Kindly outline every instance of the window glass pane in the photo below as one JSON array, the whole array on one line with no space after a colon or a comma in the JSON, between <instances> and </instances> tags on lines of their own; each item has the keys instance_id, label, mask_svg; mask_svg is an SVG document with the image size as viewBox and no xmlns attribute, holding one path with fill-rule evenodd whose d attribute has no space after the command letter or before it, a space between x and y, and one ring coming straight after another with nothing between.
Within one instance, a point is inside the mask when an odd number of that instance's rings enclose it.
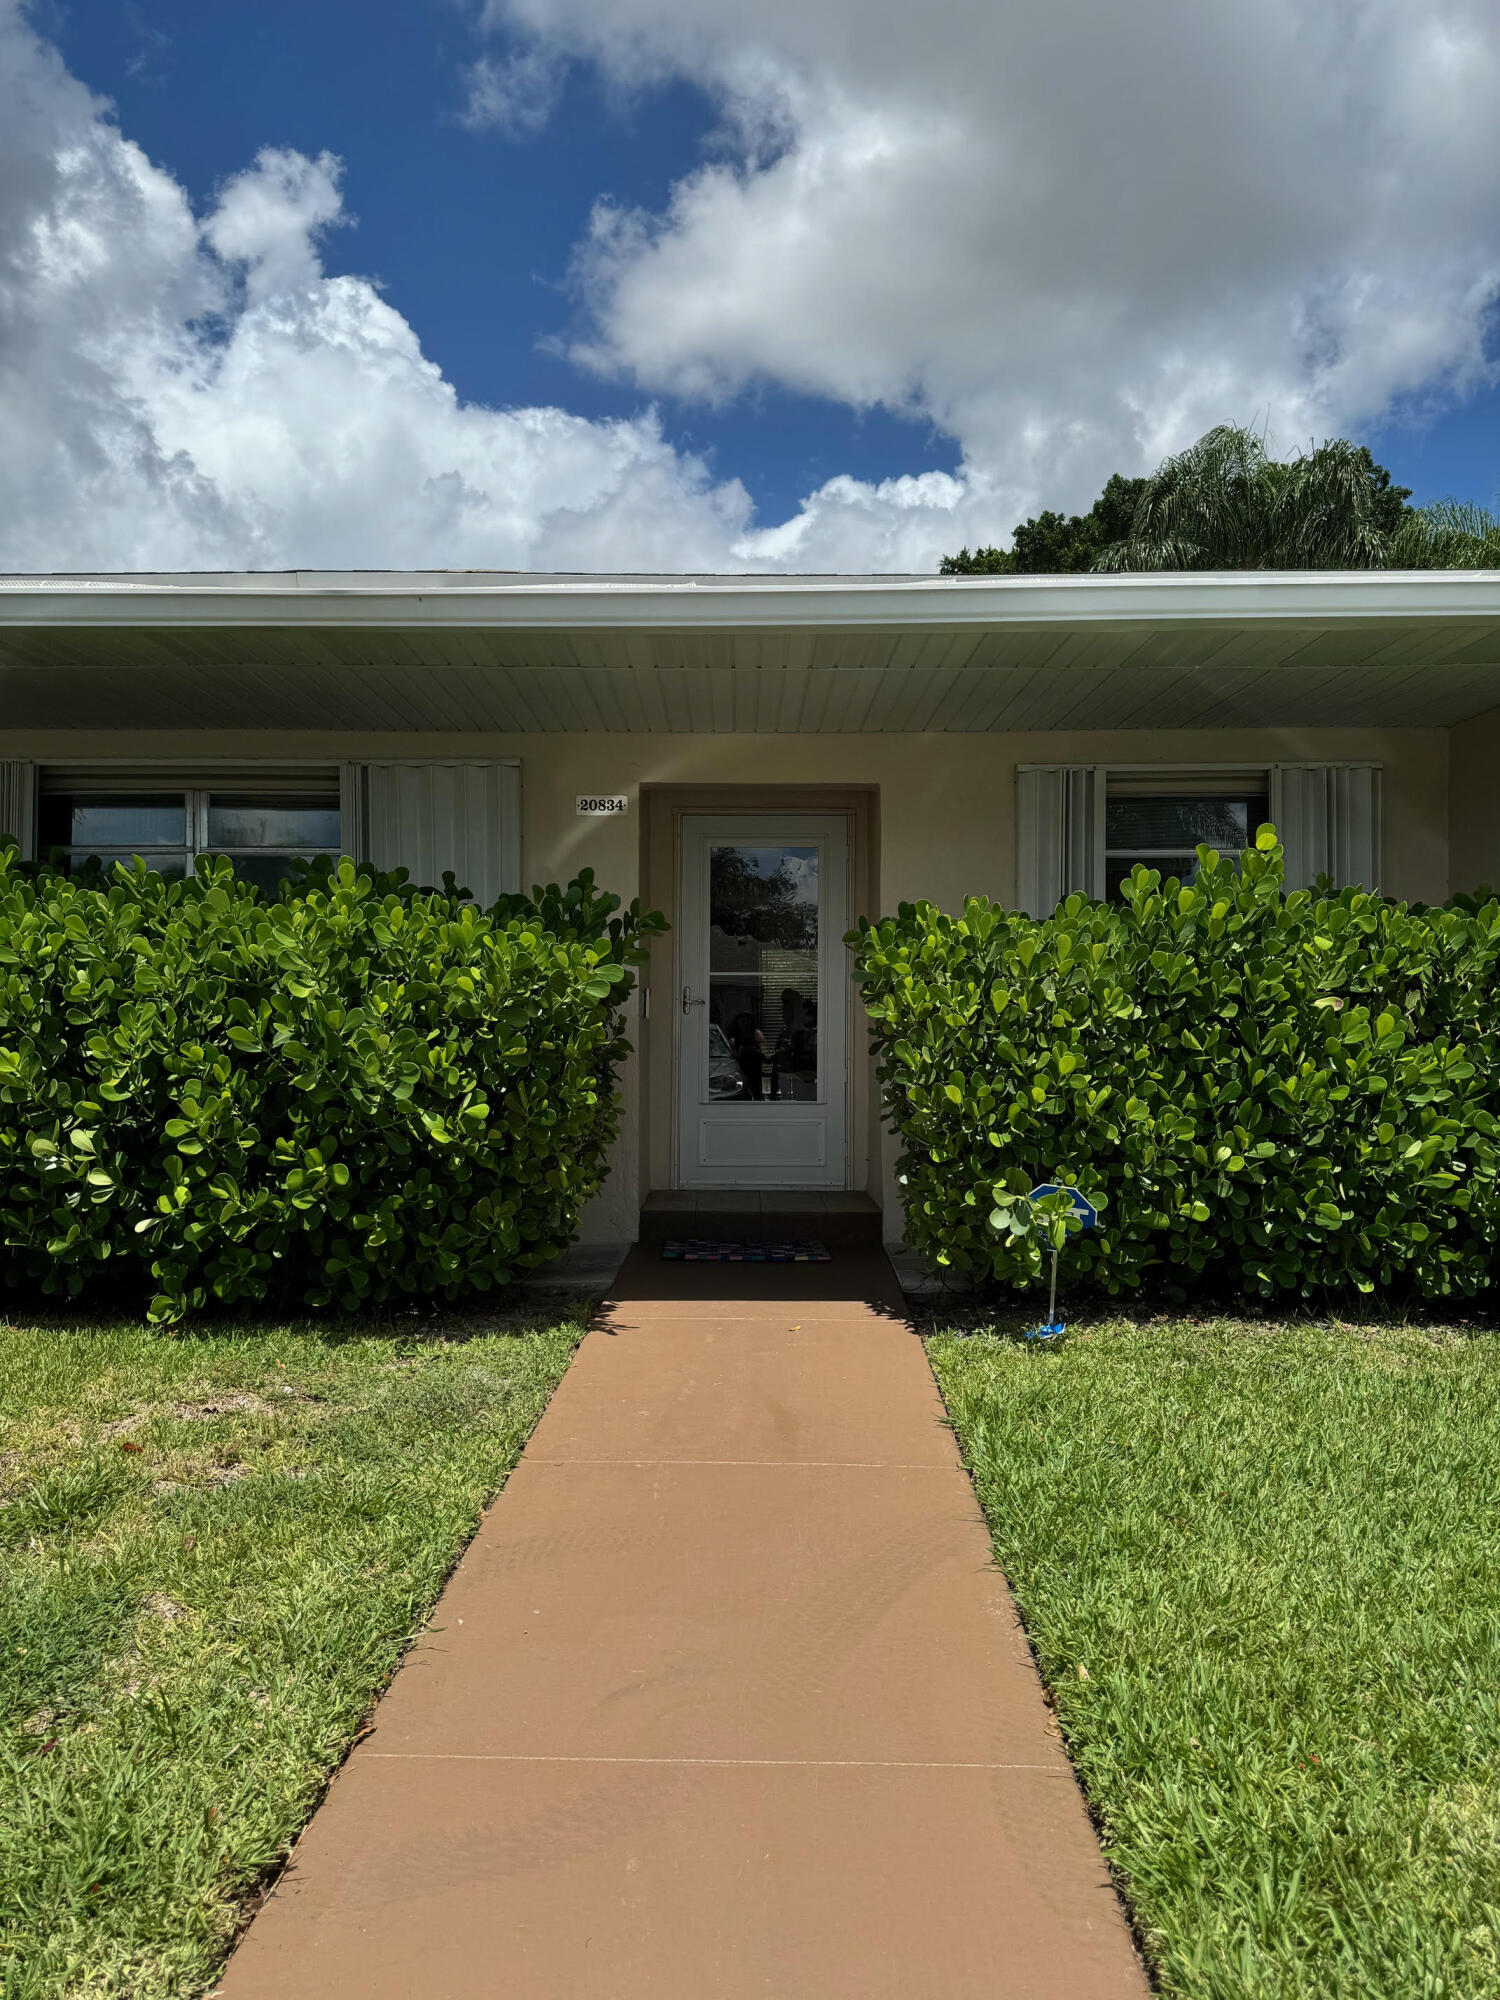
<instances>
[{"instance_id":1,"label":"window glass pane","mask_svg":"<svg viewBox=\"0 0 1500 2000\"><path fill-rule=\"evenodd\" d=\"M710 853L709 1005L705 1012L706 1102L815 1101L819 1096L818 1055L819 852L815 846L715 846Z\"/></svg>"},{"instance_id":2,"label":"window glass pane","mask_svg":"<svg viewBox=\"0 0 1500 2000\"><path fill-rule=\"evenodd\" d=\"M1197 853L1148 855L1124 859L1111 859L1106 862L1106 900L1121 903L1124 899L1124 886L1137 866L1158 872L1163 883L1174 877L1184 884L1190 884L1197 872Z\"/></svg>"},{"instance_id":3,"label":"window glass pane","mask_svg":"<svg viewBox=\"0 0 1500 2000\"><path fill-rule=\"evenodd\" d=\"M157 793L132 795L42 794L39 812L39 844L43 854L54 845L86 851L99 851L106 848L132 848L138 851L174 845L185 848L188 839L186 806L184 794Z\"/></svg>"},{"instance_id":4,"label":"window glass pane","mask_svg":"<svg viewBox=\"0 0 1500 2000\"><path fill-rule=\"evenodd\" d=\"M1128 795L1108 798L1106 808L1106 844L1107 850L1193 848L1200 842L1224 851L1236 851L1252 844L1257 827L1267 817L1267 802L1263 794L1238 797L1168 796L1142 797Z\"/></svg>"},{"instance_id":5,"label":"window glass pane","mask_svg":"<svg viewBox=\"0 0 1500 2000\"><path fill-rule=\"evenodd\" d=\"M151 870L171 880L182 880L187 872L187 857L183 851L102 850L95 848L65 852L63 859L64 873L80 872L88 860L97 859L106 871L117 862L131 864L138 855Z\"/></svg>"},{"instance_id":6,"label":"window glass pane","mask_svg":"<svg viewBox=\"0 0 1500 2000\"><path fill-rule=\"evenodd\" d=\"M208 837L211 848L274 848L292 852L337 848L341 840L339 804L336 798L213 793L210 797Z\"/></svg>"},{"instance_id":7,"label":"window glass pane","mask_svg":"<svg viewBox=\"0 0 1500 2000\"><path fill-rule=\"evenodd\" d=\"M288 853L262 852L253 854L237 853L230 857L236 878L253 883L266 890L273 891L292 873L291 863L294 857Z\"/></svg>"}]
</instances>

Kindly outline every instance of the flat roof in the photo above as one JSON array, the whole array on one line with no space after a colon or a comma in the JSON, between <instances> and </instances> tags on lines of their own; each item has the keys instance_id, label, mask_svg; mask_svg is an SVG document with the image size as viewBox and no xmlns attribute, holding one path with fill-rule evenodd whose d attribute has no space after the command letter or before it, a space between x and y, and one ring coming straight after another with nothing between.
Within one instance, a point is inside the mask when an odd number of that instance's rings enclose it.
<instances>
[{"instance_id":1,"label":"flat roof","mask_svg":"<svg viewBox=\"0 0 1500 2000\"><path fill-rule=\"evenodd\" d=\"M1254 572L1052 576L557 575L510 572L292 571L0 576L0 729L197 728L443 731L644 730L700 732L1010 731L1268 726L1448 726L1500 706L1500 571Z\"/></svg>"}]
</instances>

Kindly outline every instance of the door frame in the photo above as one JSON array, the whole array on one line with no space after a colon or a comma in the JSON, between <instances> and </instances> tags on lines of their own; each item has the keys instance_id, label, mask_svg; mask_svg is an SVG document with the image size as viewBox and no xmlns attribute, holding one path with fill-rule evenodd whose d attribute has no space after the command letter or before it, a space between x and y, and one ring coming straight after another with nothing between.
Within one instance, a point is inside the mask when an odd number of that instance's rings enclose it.
<instances>
[{"instance_id":1,"label":"door frame","mask_svg":"<svg viewBox=\"0 0 1500 2000\"><path fill-rule=\"evenodd\" d=\"M878 910L878 786L643 784L640 791L642 899L677 925L683 818L688 815L783 814L814 813L843 816L847 821L849 865L848 893L851 923ZM681 983L675 928L652 942L649 968L642 973L648 995L639 1032L642 1189L666 1192L677 1187L677 996ZM845 976L849 1077L845 1111L846 1187L879 1195L880 1167L876 1136L874 1061L862 1010L858 1006L852 978Z\"/></svg>"}]
</instances>

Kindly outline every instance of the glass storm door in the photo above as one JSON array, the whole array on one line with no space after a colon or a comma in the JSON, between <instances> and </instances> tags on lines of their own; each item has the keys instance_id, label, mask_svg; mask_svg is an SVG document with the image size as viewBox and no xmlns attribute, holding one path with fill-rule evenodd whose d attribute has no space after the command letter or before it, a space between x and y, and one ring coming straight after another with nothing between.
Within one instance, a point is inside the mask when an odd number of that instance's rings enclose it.
<instances>
[{"instance_id":1,"label":"glass storm door","mask_svg":"<svg viewBox=\"0 0 1500 2000\"><path fill-rule=\"evenodd\" d=\"M848 824L842 815L752 815L683 817L679 910L679 1184L688 1187L843 1187L845 1183L849 983L842 937L848 926Z\"/></svg>"}]
</instances>

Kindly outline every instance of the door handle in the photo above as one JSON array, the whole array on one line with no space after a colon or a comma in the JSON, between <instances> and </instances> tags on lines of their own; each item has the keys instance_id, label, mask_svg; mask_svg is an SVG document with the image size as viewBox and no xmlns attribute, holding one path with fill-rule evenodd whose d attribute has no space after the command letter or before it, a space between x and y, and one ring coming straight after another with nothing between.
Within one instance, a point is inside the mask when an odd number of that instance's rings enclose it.
<instances>
[{"instance_id":1,"label":"door handle","mask_svg":"<svg viewBox=\"0 0 1500 2000\"><path fill-rule=\"evenodd\" d=\"M705 1001L701 998L696 999L692 997L690 986L683 985L681 1003L683 1015L688 1015L693 1008L705 1006Z\"/></svg>"}]
</instances>

